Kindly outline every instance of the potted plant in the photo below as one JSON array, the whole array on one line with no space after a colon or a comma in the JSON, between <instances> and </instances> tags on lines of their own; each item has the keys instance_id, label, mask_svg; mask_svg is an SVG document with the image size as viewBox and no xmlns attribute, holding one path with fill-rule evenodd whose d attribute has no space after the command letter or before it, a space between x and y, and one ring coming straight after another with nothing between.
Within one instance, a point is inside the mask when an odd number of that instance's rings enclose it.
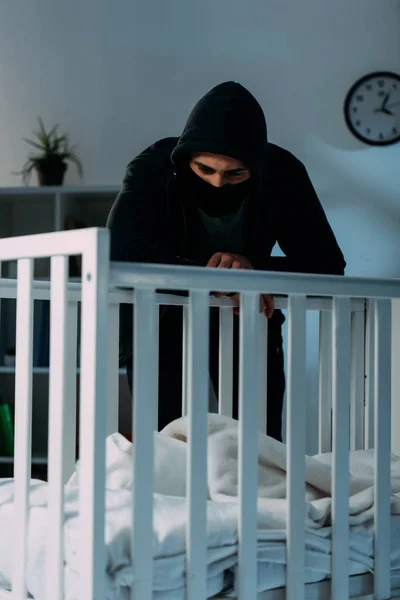
<instances>
[{"instance_id":1,"label":"potted plant","mask_svg":"<svg viewBox=\"0 0 400 600\"><path fill-rule=\"evenodd\" d=\"M77 168L79 176L82 177L83 171L81 161L75 153L75 146L70 146L67 134L58 135L58 124L47 132L41 118L38 117L39 131L35 132L36 140L24 138L27 143L40 152L29 156L21 171L17 174L22 175L23 181L28 186L33 171L37 170L39 185L44 186L55 186L62 185L66 171L68 167L67 162L73 163Z\"/></svg>"}]
</instances>

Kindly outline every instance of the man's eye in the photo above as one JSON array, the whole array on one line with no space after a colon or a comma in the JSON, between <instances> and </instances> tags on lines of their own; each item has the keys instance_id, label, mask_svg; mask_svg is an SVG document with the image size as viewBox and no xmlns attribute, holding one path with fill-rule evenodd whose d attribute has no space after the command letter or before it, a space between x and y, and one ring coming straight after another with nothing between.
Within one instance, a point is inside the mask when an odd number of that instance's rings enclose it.
<instances>
[{"instance_id":1,"label":"man's eye","mask_svg":"<svg viewBox=\"0 0 400 600\"><path fill-rule=\"evenodd\" d=\"M214 171L215 170L204 167L199 167L199 169L202 173L206 174L210 174L209 175L214 173Z\"/></svg>"},{"instance_id":2,"label":"man's eye","mask_svg":"<svg viewBox=\"0 0 400 600\"><path fill-rule=\"evenodd\" d=\"M230 172L228 175L229 177L234 178L238 177L243 175L243 172Z\"/></svg>"}]
</instances>

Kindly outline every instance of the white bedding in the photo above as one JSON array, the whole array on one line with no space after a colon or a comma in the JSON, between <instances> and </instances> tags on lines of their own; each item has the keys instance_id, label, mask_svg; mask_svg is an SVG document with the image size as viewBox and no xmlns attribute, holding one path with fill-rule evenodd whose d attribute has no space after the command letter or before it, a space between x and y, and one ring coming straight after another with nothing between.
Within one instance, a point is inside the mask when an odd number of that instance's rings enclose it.
<instances>
[{"instance_id":1,"label":"white bedding","mask_svg":"<svg viewBox=\"0 0 400 600\"><path fill-rule=\"evenodd\" d=\"M154 434L155 446L154 542L154 598L184 600L186 502L185 498L186 420L182 419L170 425L161 433ZM233 582L237 557L237 422L217 415L209 415L208 474L208 595L214 595ZM285 581L285 529L286 519L285 480L286 446L260 434L259 443L258 582L259 591L282 586ZM126 600L132 579L130 551L132 468L132 445L118 433L107 438L106 542L107 552L107 595L110 600ZM309 583L326 578L330 572L330 454L317 457L307 457L306 528L306 578ZM373 453L369 451L351 453L350 512L351 531L350 552L352 574L373 570L373 529L371 521L373 510ZM46 600L45 565L47 530L47 484L33 480L31 484L27 576L28 591L38 600ZM65 580L68 600L79 600L79 574L82 566L79 560L79 463L65 490ZM0 480L0 586L6 587L11 578L12 543L14 526L13 511L13 480ZM392 455L392 569L400 569L400 515L400 459Z\"/></svg>"}]
</instances>

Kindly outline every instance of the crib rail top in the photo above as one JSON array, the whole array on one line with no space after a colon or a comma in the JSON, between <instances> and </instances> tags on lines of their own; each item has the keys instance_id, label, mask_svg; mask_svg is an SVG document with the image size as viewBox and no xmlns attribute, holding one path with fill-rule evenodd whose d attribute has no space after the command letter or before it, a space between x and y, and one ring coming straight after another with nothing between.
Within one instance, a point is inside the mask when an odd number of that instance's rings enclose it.
<instances>
[{"instance_id":1,"label":"crib rail top","mask_svg":"<svg viewBox=\"0 0 400 600\"><path fill-rule=\"evenodd\" d=\"M318 297L331 298L336 297L386 299L400 298L400 279L391 279L273 272L229 269L208 269L201 267L140 263L110 262L109 269L104 269L109 256L110 231L102 228L89 228L78 230L57 232L0 239L0 262L28 258L32 259L49 257L82 255L90 258L91 269L102 269L103 274L108 273L111 296L116 298L116 288L147 288L159 290L193 290L237 292L272 293L276 296L300 295L310 297ZM12 284L2 280L0 295L11 293ZM45 292L46 282L35 283L35 293ZM80 291L79 282L70 282L69 287L71 293ZM185 301L173 300L173 304L181 304ZM83 273L84 277L90 273ZM73 283L76 287L71 289Z\"/></svg>"},{"instance_id":2,"label":"crib rail top","mask_svg":"<svg viewBox=\"0 0 400 600\"><path fill-rule=\"evenodd\" d=\"M382 298L380 299L400 298L400 279L369 278L331 275L323 275L225 269L215 269L200 267L169 265L160 265L140 263L110 262L110 283L118 286L146 287L155 289L218 290L229 292L247 292L268 293L287 296L295 294L318 297Z\"/></svg>"},{"instance_id":3,"label":"crib rail top","mask_svg":"<svg viewBox=\"0 0 400 600\"><path fill-rule=\"evenodd\" d=\"M121 289L110 283L109 288L109 304L135 304L135 295L134 290L128 289ZM189 303L189 297L171 293L164 293L160 292L155 295L155 300L158 305L163 306L173 305L176 306L187 306ZM306 309L309 311L332 311L332 299L328 297L318 296L308 296L306 300ZM50 280L37 279L33 281L33 289L32 294L34 300L50 300L50 294L51 284ZM13 278L0 278L0 299L17 299L17 280ZM82 295L82 285L80 281L76 279L70 279L67 285L67 296L69 302L80 302ZM210 307L218 307L221 309L228 309L239 305L236 301L230 298L217 298L211 295L209 302ZM351 298L351 312L363 312L365 309L365 299L361 298ZM288 300L287 296L279 295L275 295L274 300L275 308L283 310L287 309Z\"/></svg>"}]
</instances>

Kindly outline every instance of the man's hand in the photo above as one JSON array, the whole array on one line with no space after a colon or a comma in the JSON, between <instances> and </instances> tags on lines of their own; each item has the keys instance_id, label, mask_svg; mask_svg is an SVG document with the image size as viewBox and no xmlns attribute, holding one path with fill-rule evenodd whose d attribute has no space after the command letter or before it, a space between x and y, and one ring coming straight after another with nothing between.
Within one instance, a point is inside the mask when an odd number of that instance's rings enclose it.
<instances>
[{"instance_id":1,"label":"man's hand","mask_svg":"<svg viewBox=\"0 0 400 600\"><path fill-rule=\"evenodd\" d=\"M219 268L247 269L252 270L253 268L250 262L243 256L239 254L219 252L213 255L205 267ZM271 317L274 311L274 300L272 295L268 294L262 294L260 297L260 312L264 312L267 318ZM217 292L214 294L217 298L219 297L228 295L228 292ZM233 300L240 302L240 294L237 293L231 296ZM234 308L234 312L237 316L239 313L239 307Z\"/></svg>"},{"instance_id":2,"label":"man's hand","mask_svg":"<svg viewBox=\"0 0 400 600\"><path fill-rule=\"evenodd\" d=\"M264 312L264 313L267 318L271 318L274 311L274 299L272 295L268 294L261 294L260 297L260 312ZM231 297L235 302L240 302L240 294L235 294ZM240 311L239 307L234 307L234 314L239 315ZM215 294L216 298L226 294L217 293L219 294Z\"/></svg>"},{"instance_id":3,"label":"man's hand","mask_svg":"<svg viewBox=\"0 0 400 600\"><path fill-rule=\"evenodd\" d=\"M239 254L219 252L214 254L208 262L206 267L223 268L231 268L248 269L252 270L253 268L249 261L243 256Z\"/></svg>"}]
</instances>

